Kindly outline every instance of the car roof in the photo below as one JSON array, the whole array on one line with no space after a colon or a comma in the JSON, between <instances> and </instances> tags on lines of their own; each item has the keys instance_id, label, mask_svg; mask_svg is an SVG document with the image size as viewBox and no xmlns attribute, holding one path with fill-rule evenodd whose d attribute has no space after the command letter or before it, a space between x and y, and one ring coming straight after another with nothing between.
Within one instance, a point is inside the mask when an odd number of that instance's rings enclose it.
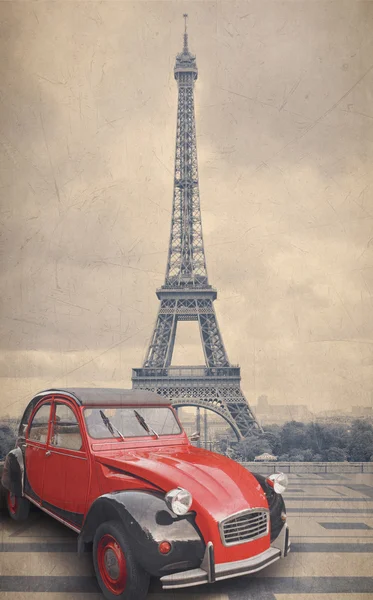
<instances>
[{"instance_id":1,"label":"car roof","mask_svg":"<svg viewBox=\"0 0 373 600\"><path fill-rule=\"evenodd\" d=\"M102 388L63 388L59 389L51 389L40 392L34 397L34 400L47 395L56 395L61 394L69 396L80 405L87 406L95 406L110 405L114 406L137 405L171 405L169 399L148 390L134 389Z\"/></svg>"},{"instance_id":2,"label":"car roof","mask_svg":"<svg viewBox=\"0 0 373 600\"><path fill-rule=\"evenodd\" d=\"M162 405L170 406L171 402L166 398L149 390L133 389L103 388L55 388L41 391L34 396L25 409L19 425L19 436L23 435L23 426L27 424L30 417L35 406L43 397L61 395L68 396L80 406L106 406L147 405L159 406Z\"/></svg>"}]
</instances>

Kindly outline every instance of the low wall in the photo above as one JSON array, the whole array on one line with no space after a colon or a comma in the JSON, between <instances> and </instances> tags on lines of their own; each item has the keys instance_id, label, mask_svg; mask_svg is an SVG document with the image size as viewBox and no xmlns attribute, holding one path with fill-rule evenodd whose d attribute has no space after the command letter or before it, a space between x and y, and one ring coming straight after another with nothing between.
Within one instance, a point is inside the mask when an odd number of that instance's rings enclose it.
<instances>
[{"instance_id":1,"label":"low wall","mask_svg":"<svg viewBox=\"0 0 373 600\"><path fill-rule=\"evenodd\" d=\"M254 461L252 462L241 462L243 466L252 471L256 471L268 474L279 472L299 474L306 473L373 473L373 462L279 462L275 461L271 462ZM0 461L0 479L2 472L4 463Z\"/></svg>"},{"instance_id":2,"label":"low wall","mask_svg":"<svg viewBox=\"0 0 373 600\"><path fill-rule=\"evenodd\" d=\"M279 462L275 461L271 462L258 461L256 462L243 462L241 464L251 471L256 471L263 474L271 474L275 472L279 472L299 474L306 473L365 473L373 473L373 462Z\"/></svg>"}]
</instances>

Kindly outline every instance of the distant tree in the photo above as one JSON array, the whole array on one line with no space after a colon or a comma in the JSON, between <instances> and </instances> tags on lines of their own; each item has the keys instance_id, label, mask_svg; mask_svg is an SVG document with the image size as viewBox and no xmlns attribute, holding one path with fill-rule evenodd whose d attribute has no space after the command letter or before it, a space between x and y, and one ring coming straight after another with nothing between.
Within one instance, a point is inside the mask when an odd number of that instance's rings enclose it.
<instances>
[{"instance_id":1,"label":"distant tree","mask_svg":"<svg viewBox=\"0 0 373 600\"><path fill-rule=\"evenodd\" d=\"M313 422L306 426L305 438L305 442L308 448L312 450L314 454L317 453L323 455L328 446L325 431L325 426L318 423Z\"/></svg>"},{"instance_id":2,"label":"distant tree","mask_svg":"<svg viewBox=\"0 0 373 600\"><path fill-rule=\"evenodd\" d=\"M347 448L349 441L349 428L347 425L337 424L329 424L323 426L323 435L324 439L325 447L330 449L332 448Z\"/></svg>"},{"instance_id":3,"label":"distant tree","mask_svg":"<svg viewBox=\"0 0 373 600\"><path fill-rule=\"evenodd\" d=\"M330 462L342 462L346 460L347 456L347 454L345 450L341 448L335 447L330 447L326 452L326 460Z\"/></svg>"},{"instance_id":4,"label":"distant tree","mask_svg":"<svg viewBox=\"0 0 373 600\"><path fill-rule=\"evenodd\" d=\"M281 426L277 425L265 426L263 434L252 435L237 443L235 447L236 460L253 460L256 456L266 452L276 455L280 461L293 461L320 462L324 461L339 462L347 460L356 461L368 461L373 459L373 426L369 422L358 420L349 425L341 423L319 423L315 422L306 424L298 421L290 421Z\"/></svg>"},{"instance_id":5,"label":"distant tree","mask_svg":"<svg viewBox=\"0 0 373 600\"><path fill-rule=\"evenodd\" d=\"M297 453L291 454L289 458L289 461L294 462L304 462L304 456L303 452L299 452Z\"/></svg>"},{"instance_id":6,"label":"distant tree","mask_svg":"<svg viewBox=\"0 0 373 600\"><path fill-rule=\"evenodd\" d=\"M225 454L229 445L228 439L226 438L221 438L217 443L217 447L219 452L223 454Z\"/></svg>"},{"instance_id":7,"label":"distant tree","mask_svg":"<svg viewBox=\"0 0 373 600\"><path fill-rule=\"evenodd\" d=\"M282 428L276 424L271 426L265 426L263 436L267 441L270 446L271 446L273 454L277 456L281 453L282 449Z\"/></svg>"},{"instance_id":8,"label":"distant tree","mask_svg":"<svg viewBox=\"0 0 373 600\"><path fill-rule=\"evenodd\" d=\"M312 450L310 449L308 449L303 452L303 460L306 462L312 462L314 459L314 454Z\"/></svg>"},{"instance_id":9,"label":"distant tree","mask_svg":"<svg viewBox=\"0 0 373 600\"><path fill-rule=\"evenodd\" d=\"M302 462L305 460L304 455L305 451L304 451L300 448L293 448L289 453L289 460L293 462Z\"/></svg>"},{"instance_id":10,"label":"distant tree","mask_svg":"<svg viewBox=\"0 0 373 600\"><path fill-rule=\"evenodd\" d=\"M348 447L348 455L350 461L357 462L364 462L369 461L373 453L373 426L368 422L361 420L355 420L352 425L350 433L350 441Z\"/></svg>"},{"instance_id":11,"label":"distant tree","mask_svg":"<svg viewBox=\"0 0 373 600\"><path fill-rule=\"evenodd\" d=\"M270 424L263 426L264 433L265 432L276 433L281 434L282 428L282 426L278 424Z\"/></svg>"},{"instance_id":12,"label":"distant tree","mask_svg":"<svg viewBox=\"0 0 373 600\"><path fill-rule=\"evenodd\" d=\"M314 454L313 457L312 462L322 462L322 456L319 454Z\"/></svg>"},{"instance_id":13,"label":"distant tree","mask_svg":"<svg viewBox=\"0 0 373 600\"><path fill-rule=\"evenodd\" d=\"M0 423L0 460L3 460L8 452L14 447L16 438L15 424L13 420L8 420Z\"/></svg>"},{"instance_id":14,"label":"distant tree","mask_svg":"<svg viewBox=\"0 0 373 600\"><path fill-rule=\"evenodd\" d=\"M282 428L281 436L282 440L282 452L286 453L290 452L293 448L307 449L308 445L307 434L306 436L307 431L304 423L296 421L291 421L284 424Z\"/></svg>"},{"instance_id":15,"label":"distant tree","mask_svg":"<svg viewBox=\"0 0 373 600\"><path fill-rule=\"evenodd\" d=\"M285 453L286 454L281 454L278 458L279 461L284 462L288 462L289 460L289 454Z\"/></svg>"},{"instance_id":16,"label":"distant tree","mask_svg":"<svg viewBox=\"0 0 373 600\"><path fill-rule=\"evenodd\" d=\"M235 449L238 454L244 457L244 460L248 461L252 461L256 456L261 454L265 452L272 453L271 447L267 441L264 436L252 436L244 439L238 442Z\"/></svg>"}]
</instances>

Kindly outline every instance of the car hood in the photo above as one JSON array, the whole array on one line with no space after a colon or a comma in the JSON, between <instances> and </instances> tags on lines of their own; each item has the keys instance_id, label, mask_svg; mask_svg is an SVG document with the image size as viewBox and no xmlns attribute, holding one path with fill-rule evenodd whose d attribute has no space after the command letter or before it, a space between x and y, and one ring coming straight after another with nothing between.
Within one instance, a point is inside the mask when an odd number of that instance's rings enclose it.
<instances>
[{"instance_id":1,"label":"car hood","mask_svg":"<svg viewBox=\"0 0 373 600\"><path fill-rule=\"evenodd\" d=\"M184 446L153 449L122 450L103 452L96 456L96 460L110 468L121 470L138 478L146 480L154 486L166 492L179 486L188 490L193 496L192 510L207 512L219 521L225 517L245 509L258 507L267 508L268 504L264 493L260 485L254 476L238 463L219 454L190 446Z\"/></svg>"}]
</instances>

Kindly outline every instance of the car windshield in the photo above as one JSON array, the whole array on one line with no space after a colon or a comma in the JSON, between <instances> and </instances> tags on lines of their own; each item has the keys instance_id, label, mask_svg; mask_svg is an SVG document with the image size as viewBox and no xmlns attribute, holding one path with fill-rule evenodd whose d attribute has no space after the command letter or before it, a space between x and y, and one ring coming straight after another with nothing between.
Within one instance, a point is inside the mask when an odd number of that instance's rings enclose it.
<instances>
[{"instance_id":1,"label":"car windshield","mask_svg":"<svg viewBox=\"0 0 373 600\"><path fill-rule=\"evenodd\" d=\"M117 437L150 437L156 437L155 433L159 436L181 434L181 429L172 410L165 407L122 407L118 408L101 406L103 407L87 408L84 409L84 416L88 432L90 437L98 439ZM144 426L144 421L148 431Z\"/></svg>"}]
</instances>

